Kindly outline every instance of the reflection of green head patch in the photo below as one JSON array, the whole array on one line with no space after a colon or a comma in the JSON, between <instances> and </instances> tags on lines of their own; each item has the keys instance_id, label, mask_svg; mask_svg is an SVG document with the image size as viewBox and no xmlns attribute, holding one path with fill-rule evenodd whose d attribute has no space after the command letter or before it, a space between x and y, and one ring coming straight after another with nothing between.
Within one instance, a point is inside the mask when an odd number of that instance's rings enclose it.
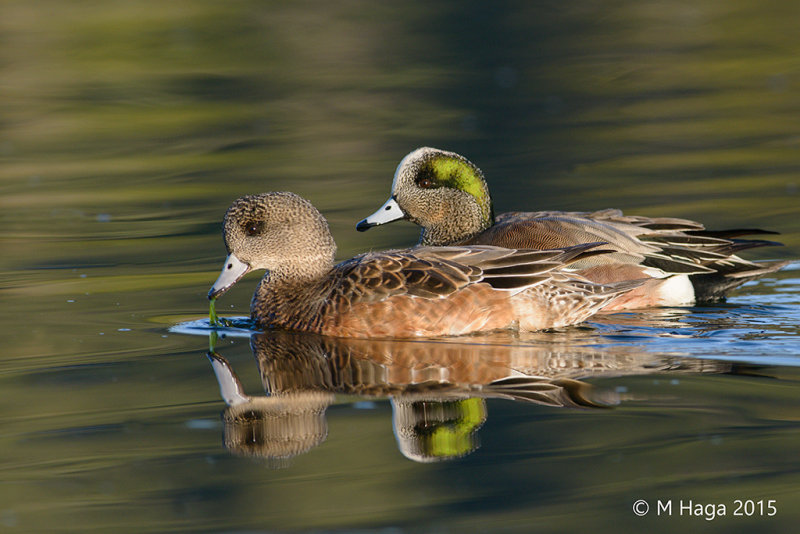
<instances>
[{"instance_id":1,"label":"reflection of green head patch","mask_svg":"<svg viewBox=\"0 0 800 534\"><path fill-rule=\"evenodd\" d=\"M452 420L441 423L431 430L427 442L428 447L427 454L432 457L447 458L453 458L463 456L473 451L476 446L476 432L486 420L486 407L484 401L478 398L471 398L444 403L452 410L458 413L458 417L454 417Z\"/></svg>"},{"instance_id":2,"label":"reflection of green head patch","mask_svg":"<svg viewBox=\"0 0 800 534\"><path fill-rule=\"evenodd\" d=\"M416 184L424 188L447 187L465 192L474 198L480 208L483 218L491 223L494 219L491 198L482 173L476 166L461 156L438 154L425 164L417 175Z\"/></svg>"}]
</instances>

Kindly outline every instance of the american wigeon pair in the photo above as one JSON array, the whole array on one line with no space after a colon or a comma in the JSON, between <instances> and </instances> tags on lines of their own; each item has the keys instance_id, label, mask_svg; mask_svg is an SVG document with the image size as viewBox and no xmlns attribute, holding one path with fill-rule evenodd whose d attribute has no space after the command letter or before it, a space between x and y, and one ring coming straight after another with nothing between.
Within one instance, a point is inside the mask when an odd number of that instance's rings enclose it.
<instances>
[{"instance_id":1,"label":"american wigeon pair","mask_svg":"<svg viewBox=\"0 0 800 534\"><path fill-rule=\"evenodd\" d=\"M761 231L707 232L701 224L679 219L626 217L616 210L591 213L536 212L503 214L495 219L489 192L480 170L462 156L425 147L408 154L397 167L390 200L376 213L359 223L358 230L404 218L422 225L420 247L364 254L334 265L336 247L325 219L309 202L292 193L269 193L237 199L224 215L224 237L229 256L208 297L215 300L250 270L266 269L251 303L251 316L259 327L289 329L343 337L400 337L458 335L498 329L539 330L580 323L601 309L681 304L722 297L724 292L748 280L779 269L788 262L752 263L735 256L735 251L773 243L765 241L734 239L747 233L766 233Z\"/></svg>"},{"instance_id":2,"label":"american wigeon pair","mask_svg":"<svg viewBox=\"0 0 800 534\"><path fill-rule=\"evenodd\" d=\"M498 329L537 330L580 323L617 296L640 284L637 280L600 285L565 270L566 265L609 252L598 242L544 251L511 249L485 245L417 248L364 254L335 265L336 247L325 219L309 202L292 193L276 192L243 197L235 201L224 216L224 241L229 254L221 274L208 295L215 300L250 270L266 269L251 303L251 315L259 327L298 330L339 337L386 337L451 336Z\"/></svg>"}]
</instances>

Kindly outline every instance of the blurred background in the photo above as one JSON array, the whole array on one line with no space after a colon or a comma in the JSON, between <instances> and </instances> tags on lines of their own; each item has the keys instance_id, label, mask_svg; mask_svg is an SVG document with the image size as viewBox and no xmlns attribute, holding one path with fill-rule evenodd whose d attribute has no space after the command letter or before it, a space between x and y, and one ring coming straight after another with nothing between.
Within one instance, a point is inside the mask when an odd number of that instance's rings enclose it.
<instances>
[{"instance_id":1,"label":"blurred background","mask_svg":"<svg viewBox=\"0 0 800 534\"><path fill-rule=\"evenodd\" d=\"M700 219L713 228L740 224L776 229L796 248L800 229L800 120L800 42L793 37L799 6L789 1L592 2L407 2L400 6L350 1L332 3L230 2L11 2L2 2L0 65L2 69L2 223L15 251L1 260L10 268L54 266L52 248L91 234L94 246L79 249L84 262L116 264L190 262L193 269L224 253L214 233L228 203L238 195L286 188L307 197L329 217L344 257L368 248L410 244L418 232L409 225L397 224L359 236L352 225L387 198L395 165L409 150L425 145L461 152L486 171L498 210L621 208L628 212ZM792 254L769 249L769 256ZM132 242L121 246L118 235Z\"/></svg>"},{"instance_id":2,"label":"blurred background","mask_svg":"<svg viewBox=\"0 0 800 534\"><path fill-rule=\"evenodd\" d=\"M219 223L230 201L243 194L289 189L309 199L329 220L342 260L367 250L412 245L418 228L402 222L358 234L353 226L387 200L396 163L409 151L424 145L460 152L484 170L497 210L590 210L614 207L631 214L683 217L703 221L709 228L756 227L779 231L786 247L755 250L748 258L797 258L800 251L800 3L789 0L647 0L372 2L183 1L3 0L0 6L0 208L4 357L0 361L5 418L0 468L6 475L0 525L56 531L70 517L85 531L127 527L199 530L197 508L234 491L235 482L199 477L197 462L224 462L215 420L221 405L201 339L168 334L169 325L206 314L206 294L225 258ZM407 502L393 509L386 497L373 514L305 522L289 509L272 509L281 528L328 525L378 525L412 506ZM226 295L217 308L222 314L245 315L256 278L249 278ZM619 513L629 519L628 503L590 505L613 527ZM561 494L550 495L550 518L573 514ZM275 492L308 487L284 473ZM395 467L393 481L412 480L420 471ZM637 472L647 477L649 458L642 457ZM239 462L234 472L244 477L251 469ZM241 358L250 358L246 344L235 349ZM489 502L503 503L504 489ZM314 473L322 461L300 472ZM266 525L256 519L239 525Z\"/></svg>"}]
</instances>

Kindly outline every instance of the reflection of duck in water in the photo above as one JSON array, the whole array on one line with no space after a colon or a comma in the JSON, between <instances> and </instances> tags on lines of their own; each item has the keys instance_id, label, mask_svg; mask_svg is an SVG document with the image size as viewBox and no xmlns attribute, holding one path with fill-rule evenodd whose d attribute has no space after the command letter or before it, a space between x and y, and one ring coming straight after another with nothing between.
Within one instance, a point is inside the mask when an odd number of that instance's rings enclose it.
<instances>
[{"instance_id":1,"label":"reflection of duck in water","mask_svg":"<svg viewBox=\"0 0 800 534\"><path fill-rule=\"evenodd\" d=\"M484 398L469 398L448 400L428 399L424 396L402 395L391 399L393 411L393 428L400 452L409 459L425 463L462 457L474 451L479 445L478 430L487 419L487 408Z\"/></svg>"},{"instance_id":2,"label":"reflection of duck in water","mask_svg":"<svg viewBox=\"0 0 800 534\"><path fill-rule=\"evenodd\" d=\"M431 461L462 456L471 452L478 446L477 431L487 418L485 398L501 398L559 407L605 408L619 403L616 392L596 388L580 379L600 375L645 374L665 370L686 369L723 370L717 364L695 360L675 362L650 354L610 354L577 348L569 352L529 345L486 344L495 338L437 341L353 340L282 331L268 331L251 337L251 347L256 358L267 397L247 397L228 363L216 353L209 354L220 385L221 394L228 406L224 413L226 447L237 453L272 458L288 458L306 452L326 439L327 429L324 413L336 394L356 395L368 397L390 397L394 411L393 420L398 446L404 455L417 461Z\"/></svg>"}]
</instances>

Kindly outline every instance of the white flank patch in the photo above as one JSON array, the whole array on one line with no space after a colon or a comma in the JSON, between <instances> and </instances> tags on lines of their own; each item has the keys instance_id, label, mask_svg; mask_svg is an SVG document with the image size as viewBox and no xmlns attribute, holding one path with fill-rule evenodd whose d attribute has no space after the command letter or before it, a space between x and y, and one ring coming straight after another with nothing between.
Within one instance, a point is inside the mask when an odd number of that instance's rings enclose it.
<instances>
[{"instance_id":1,"label":"white flank patch","mask_svg":"<svg viewBox=\"0 0 800 534\"><path fill-rule=\"evenodd\" d=\"M658 290L660 305L665 306L678 306L693 305L695 302L695 294L694 289L688 275L674 275L660 284Z\"/></svg>"}]
</instances>

